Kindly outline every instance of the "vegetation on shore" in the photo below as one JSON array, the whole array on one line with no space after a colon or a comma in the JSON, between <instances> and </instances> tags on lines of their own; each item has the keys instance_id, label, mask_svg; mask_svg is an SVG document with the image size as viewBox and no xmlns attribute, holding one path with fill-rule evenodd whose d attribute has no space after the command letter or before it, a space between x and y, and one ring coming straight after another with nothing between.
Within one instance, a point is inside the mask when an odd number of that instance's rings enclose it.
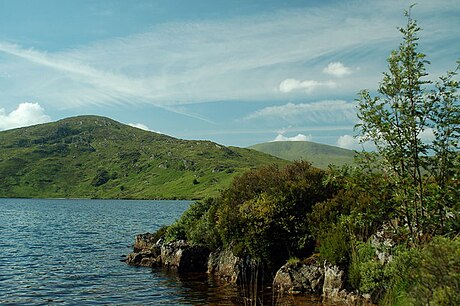
<instances>
[{"instance_id":1,"label":"vegetation on shore","mask_svg":"<svg viewBox=\"0 0 460 306\"><path fill-rule=\"evenodd\" d=\"M455 79L458 67L433 83L427 77L425 55L417 50L419 26L407 11L407 25L400 30L404 38L398 49L392 52L388 60L389 71L385 74L378 90L379 96L374 97L367 91L361 91L358 101L359 130L361 141L373 141L377 147L377 152L360 154L356 166L332 167L327 170L316 169L306 162L297 162L282 169L273 166L251 171L237 177L230 186L215 197L195 203L176 223L160 231L167 241L185 239L192 244L206 245L213 250L223 247L230 247L236 255L249 255L275 269L291 258L304 258L316 253L324 260L341 267L347 273L346 284L348 289L371 295L373 301L386 305L460 305L460 166L459 145L460 127L459 82Z\"/></svg>"}]
</instances>

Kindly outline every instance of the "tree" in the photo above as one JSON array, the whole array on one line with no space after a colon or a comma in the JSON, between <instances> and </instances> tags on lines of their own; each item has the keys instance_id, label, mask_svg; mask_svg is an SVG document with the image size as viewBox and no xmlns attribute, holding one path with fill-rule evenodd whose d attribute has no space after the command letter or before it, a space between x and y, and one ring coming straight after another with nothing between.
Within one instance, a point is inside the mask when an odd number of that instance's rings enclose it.
<instances>
[{"instance_id":1,"label":"tree","mask_svg":"<svg viewBox=\"0 0 460 306\"><path fill-rule=\"evenodd\" d=\"M458 169L458 165L454 167L453 161L457 159L460 118L458 89L459 85L454 79L457 69L442 77L440 82L434 83L427 79L426 65L431 64L425 59L426 55L418 51L418 33L420 29L408 10L405 14L407 21L406 27L399 29L403 36L403 40L398 49L393 51L388 59L388 72L384 73L383 79L378 89L379 96L373 98L367 90L360 91L358 101L358 117L361 121L356 127L362 135L361 141L373 141L385 166L384 170L394 185L392 195L399 209L400 221L408 227L410 237L415 243L420 242L424 234L428 234L430 228L430 219L433 215L432 208L433 182L437 187L437 194L446 192ZM440 201L437 208L439 214L445 214L446 201ZM433 133L434 141L428 141L424 136Z\"/></svg>"}]
</instances>

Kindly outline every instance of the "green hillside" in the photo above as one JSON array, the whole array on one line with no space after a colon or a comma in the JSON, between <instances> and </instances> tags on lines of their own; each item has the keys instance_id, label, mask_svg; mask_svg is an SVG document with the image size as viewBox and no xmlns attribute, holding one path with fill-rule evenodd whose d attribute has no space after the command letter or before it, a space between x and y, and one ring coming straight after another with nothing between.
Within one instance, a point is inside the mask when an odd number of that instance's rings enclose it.
<instances>
[{"instance_id":1,"label":"green hillside","mask_svg":"<svg viewBox=\"0 0 460 306\"><path fill-rule=\"evenodd\" d=\"M249 147L249 148L287 160L293 161L298 160L305 160L311 162L313 166L324 169L330 164L338 165L338 166L346 164L352 164L354 161L355 152L353 151L333 146L327 145L304 141L278 141L276 142L271 142L259 144Z\"/></svg>"},{"instance_id":2,"label":"green hillside","mask_svg":"<svg viewBox=\"0 0 460 306\"><path fill-rule=\"evenodd\" d=\"M147 199L199 198L215 194L229 183L234 176L248 169L269 163L284 164L288 162L252 150L233 147L225 147L209 141L188 141L142 130L100 116L79 116L50 123L0 132L0 197L128 198Z\"/></svg>"}]
</instances>

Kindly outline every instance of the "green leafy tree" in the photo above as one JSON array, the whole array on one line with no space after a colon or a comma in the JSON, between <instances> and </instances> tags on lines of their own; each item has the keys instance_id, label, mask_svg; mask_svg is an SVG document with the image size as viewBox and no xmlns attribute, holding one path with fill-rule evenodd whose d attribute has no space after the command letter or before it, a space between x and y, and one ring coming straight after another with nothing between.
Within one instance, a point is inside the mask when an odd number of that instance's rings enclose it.
<instances>
[{"instance_id":1,"label":"green leafy tree","mask_svg":"<svg viewBox=\"0 0 460 306\"><path fill-rule=\"evenodd\" d=\"M430 229L433 205L432 197L433 191L432 185L441 186L436 193L440 195L447 190L447 186L453 182L454 175L457 171L452 168L458 149L459 121L458 92L458 82L453 79L457 71L450 72L436 84L427 79L426 65L430 63L425 59L426 55L418 51L418 33L420 29L408 10L406 13L407 21L406 27L399 29L403 36L403 40L398 49L393 51L388 59L388 72L384 73L383 79L378 89L379 96L372 97L367 90L361 91L358 100L358 116L360 123L356 126L362 136L361 141L374 141L378 153L383 160L384 170L395 187L392 195L399 209L400 221L407 225L409 236L415 243L420 242ZM438 207L439 214L445 214L445 207L448 201L440 201ZM433 131L435 141L429 142L423 137ZM435 158L428 156L434 152ZM442 194L439 198L445 198Z\"/></svg>"},{"instance_id":2,"label":"green leafy tree","mask_svg":"<svg viewBox=\"0 0 460 306\"><path fill-rule=\"evenodd\" d=\"M458 92L459 82L453 78L457 75L458 67L455 71L450 71L437 82L429 97L433 104L431 112L431 127L436 138L431 145L436 158L432 160L431 171L434 180L437 184L433 186L434 190L432 197L433 208L437 213L434 215L437 219L437 228L443 233L448 229L459 227L454 225L459 218L458 214L460 209L459 205L460 191L459 181L460 173L460 161L458 152L460 135L460 107L459 102L460 98ZM445 218L449 215L453 216L456 214L455 218Z\"/></svg>"}]
</instances>

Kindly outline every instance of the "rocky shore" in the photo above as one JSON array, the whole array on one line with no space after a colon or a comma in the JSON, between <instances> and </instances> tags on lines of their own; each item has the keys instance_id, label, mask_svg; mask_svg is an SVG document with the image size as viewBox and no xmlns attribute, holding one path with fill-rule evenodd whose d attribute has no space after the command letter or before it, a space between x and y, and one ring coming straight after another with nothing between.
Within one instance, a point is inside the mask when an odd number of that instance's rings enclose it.
<instances>
[{"instance_id":1,"label":"rocky shore","mask_svg":"<svg viewBox=\"0 0 460 306\"><path fill-rule=\"evenodd\" d=\"M151 267L161 267L174 270L178 273L208 273L234 284L241 284L246 279L248 271L253 271L258 268L256 262L248 257L236 257L230 249L226 249L212 252L207 247L192 246L183 241L177 241L165 244L162 240L154 241L154 234L147 233L136 236L132 254L128 254L125 260L127 264L134 266ZM272 286L278 293L294 295L305 294L312 294L321 295L324 304L345 305L372 305L371 297L347 291L344 287L344 271L338 267L320 261L317 256L313 256L307 260L286 264L279 269L274 277Z\"/></svg>"}]
</instances>

